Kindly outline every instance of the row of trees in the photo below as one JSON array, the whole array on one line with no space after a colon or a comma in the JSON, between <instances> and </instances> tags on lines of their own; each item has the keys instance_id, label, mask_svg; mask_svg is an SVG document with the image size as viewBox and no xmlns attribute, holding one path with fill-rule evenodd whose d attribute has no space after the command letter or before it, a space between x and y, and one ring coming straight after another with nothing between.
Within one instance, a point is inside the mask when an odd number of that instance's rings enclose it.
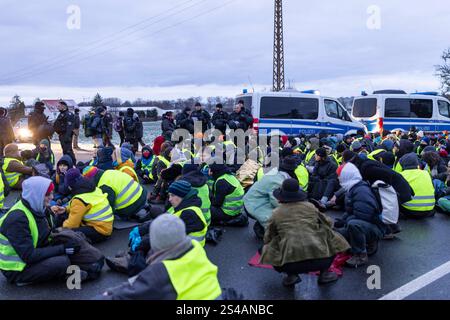
<instances>
[{"instance_id":1,"label":"row of trees","mask_svg":"<svg viewBox=\"0 0 450 320\"><path fill-rule=\"evenodd\" d=\"M132 102L128 101L123 101L119 98L116 97L102 98L98 92L91 102L83 102L78 104L81 106L92 106L94 109L100 106L108 106L112 108L130 108L140 106L157 107L163 109L183 109L186 107L193 107L196 102L203 101L203 98L199 96L185 99L167 100L152 100L148 99L146 100L139 98ZM214 111L216 104L221 103L227 111L231 111L235 103L235 98L216 96L218 97L207 97L203 107L209 111Z\"/></svg>"}]
</instances>

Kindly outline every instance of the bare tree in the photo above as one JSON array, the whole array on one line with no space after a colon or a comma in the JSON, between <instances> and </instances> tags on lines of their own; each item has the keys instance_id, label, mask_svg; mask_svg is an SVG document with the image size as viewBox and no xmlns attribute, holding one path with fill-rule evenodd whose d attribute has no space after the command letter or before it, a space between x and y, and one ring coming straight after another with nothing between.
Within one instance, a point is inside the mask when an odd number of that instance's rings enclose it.
<instances>
[{"instance_id":1,"label":"bare tree","mask_svg":"<svg viewBox=\"0 0 450 320\"><path fill-rule=\"evenodd\" d=\"M442 65L437 65L436 68L436 75L440 78L441 86L441 90L443 95L446 95L450 93L450 48L449 48L444 51L442 55L443 63Z\"/></svg>"}]
</instances>

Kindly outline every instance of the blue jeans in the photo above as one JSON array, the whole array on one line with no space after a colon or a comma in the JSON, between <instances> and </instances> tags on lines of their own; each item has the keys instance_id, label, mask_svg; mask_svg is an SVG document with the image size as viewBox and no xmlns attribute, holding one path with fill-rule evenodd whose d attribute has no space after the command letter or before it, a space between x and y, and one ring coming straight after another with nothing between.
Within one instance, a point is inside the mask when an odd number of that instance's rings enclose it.
<instances>
[{"instance_id":1,"label":"blue jeans","mask_svg":"<svg viewBox=\"0 0 450 320\"><path fill-rule=\"evenodd\" d=\"M383 233L381 229L376 225L366 221L357 219L353 219L346 223L346 227L336 230L344 236L351 246L352 253L355 254L367 253L366 248L367 244L379 240L383 237Z\"/></svg>"}]
</instances>

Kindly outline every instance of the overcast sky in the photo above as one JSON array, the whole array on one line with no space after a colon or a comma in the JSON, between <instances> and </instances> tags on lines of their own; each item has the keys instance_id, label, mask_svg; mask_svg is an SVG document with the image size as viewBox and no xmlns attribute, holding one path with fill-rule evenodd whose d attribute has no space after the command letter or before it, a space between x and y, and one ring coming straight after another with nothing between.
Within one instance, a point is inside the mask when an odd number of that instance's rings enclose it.
<instances>
[{"instance_id":1,"label":"overcast sky","mask_svg":"<svg viewBox=\"0 0 450 320\"><path fill-rule=\"evenodd\" d=\"M117 96L123 99L147 98L151 99L217 95L233 96L251 84L258 90L270 89L272 81L273 0L130 0L126 1L112 0L51 0L19 2L14 0L0 0L0 104L6 104L16 92L29 104L36 98L74 98L78 102L91 98L98 90L103 97ZM434 74L434 65L439 64L442 51L450 45L450 7L441 0L412 1L386 0L323 0L319 1L283 0L286 79L291 79L297 89L317 89L329 96L344 96L357 95L363 90L394 88L409 90L437 90L440 84ZM79 29L67 28L77 26L76 14L66 12L72 4L80 9ZM367 10L371 5L376 5L375 11Z\"/></svg>"}]
</instances>

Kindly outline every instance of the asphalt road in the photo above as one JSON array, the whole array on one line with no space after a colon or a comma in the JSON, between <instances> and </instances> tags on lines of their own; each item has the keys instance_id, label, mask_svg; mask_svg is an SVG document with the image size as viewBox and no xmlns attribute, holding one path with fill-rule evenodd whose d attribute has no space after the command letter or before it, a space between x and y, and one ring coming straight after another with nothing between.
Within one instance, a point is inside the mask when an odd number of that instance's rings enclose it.
<instances>
[{"instance_id":1,"label":"asphalt road","mask_svg":"<svg viewBox=\"0 0 450 320\"><path fill-rule=\"evenodd\" d=\"M380 267L380 289L369 290L367 286L368 275L366 267L351 269L344 268L344 274L336 283L325 286L317 286L317 276L309 275L302 275L302 282L297 285L295 289L288 289L281 286L282 275L272 270L250 267L248 261L262 244L253 234L252 223L246 228L226 228L221 243L215 247L207 244L205 248L209 257L219 268L219 279L222 287L233 287L247 299L277 300L284 299L297 299L301 300L320 299L330 300L341 299L348 300L377 299L406 284L450 260L450 217L437 213L434 218L418 221L411 220L399 222L403 230L396 239L381 241L378 252L370 258L370 264ZM0 276L0 299L90 299L108 288L113 287L126 280L126 276L112 272L105 264L102 276L97 281L84 283L80 290L68 290L65 283L56 282L19 288L6 282L4 277ZM418 288L406 299L450 299L450 273L423 287ZM126 249L128 230L116 230L107 242L97 245L107 256L113 255L118 251ZM7 198L7 205L11 205L17 198L18 194L14 193ZM330 216L337 217L341 213L329 212Z\"/></svg>"}]
</instances>

